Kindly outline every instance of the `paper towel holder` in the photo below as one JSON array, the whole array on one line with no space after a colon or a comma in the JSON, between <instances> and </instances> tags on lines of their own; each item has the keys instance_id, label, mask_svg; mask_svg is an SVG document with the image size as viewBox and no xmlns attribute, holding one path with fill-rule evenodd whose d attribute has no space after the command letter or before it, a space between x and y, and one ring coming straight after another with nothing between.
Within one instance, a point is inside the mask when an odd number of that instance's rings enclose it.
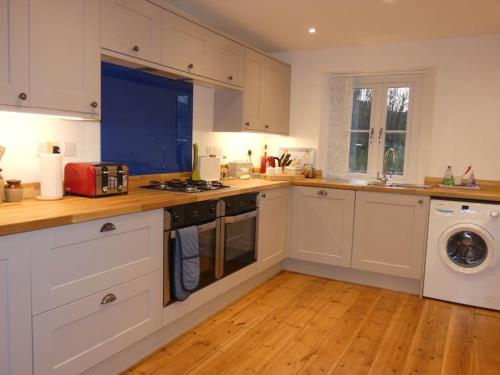
<instances>
[{"instance_id":1,"label":"paper towel holder","mask_svg":"<svg viewBox=\"0 0 500 375\"><path fill-rule=\"evenodd\" d=\"M62 188L62 160L60 154L60 150L59 146L52 146L52 152L48 155L57 155L59 156L59 160L58 164L60 165L55 165L54 168L56 168L56 167L60 169L60 178L59 176L61 187L61 193L53 196L43 196L42 193L34 198L37 200L48 201L59 200L63 199L63 195L64 195ZM40 182L40 186L41 192L42 192L43 177ZM42 155L40 155L41 161L42 159ZM42 165L42 160L41 163Z\"/></svg>"}]
</instances>

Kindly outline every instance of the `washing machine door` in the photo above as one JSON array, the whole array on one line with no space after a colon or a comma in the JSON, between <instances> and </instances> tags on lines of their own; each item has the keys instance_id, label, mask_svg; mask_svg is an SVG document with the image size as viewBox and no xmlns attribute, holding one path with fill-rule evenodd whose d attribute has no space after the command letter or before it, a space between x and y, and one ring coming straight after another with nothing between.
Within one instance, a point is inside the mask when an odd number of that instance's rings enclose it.
<instances>
[{"instance_id":1,"label":"washing machine door","mask_svg":"<svg viewBox=\"0 0 500 375\"><path fill-rule=\"evenodd\" d=\"M494 245L494 239L488 231L478 225L472 224L459 224L449 228L441 235L439 243L439 249L442 260L451 268L458 272L469 274L479 273L484 270L491 264L495 250Z\"/></svg>"}]
</instances>

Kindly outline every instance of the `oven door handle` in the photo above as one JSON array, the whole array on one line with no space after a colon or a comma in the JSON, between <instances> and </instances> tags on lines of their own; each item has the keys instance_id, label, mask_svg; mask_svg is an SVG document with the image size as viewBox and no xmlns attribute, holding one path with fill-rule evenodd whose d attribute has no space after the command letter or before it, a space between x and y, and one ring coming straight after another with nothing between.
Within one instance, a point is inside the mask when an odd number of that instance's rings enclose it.
<instances>
[{"instance_id":1,"label":"oven door handle","mask_svg":"<svg viewBox=\"0 0 500 375\"><path fill-rule=\"evenodd\" d=\"M255 210L250 212L239 215L233 216L228 216L224 217L224 223L227 224L231 224L236 223L241 221L246 220L253 218L255 218L257 215L257 211Z\"/></svg>"},{"instance_id":2,"label":"oven door handle","mask_svg":"<svg viewBox=\"0 0 500 375\"><path fill-rule=\"evenodd\" d=\"M204 224L198 226L198 232L201 233L207 231L212 230L216 228L216 221L212 221L214 222L211 222ZM176 238L176 231L174 230L172 230L170 236L170 238Z\"/></svg>"}]
</instances>

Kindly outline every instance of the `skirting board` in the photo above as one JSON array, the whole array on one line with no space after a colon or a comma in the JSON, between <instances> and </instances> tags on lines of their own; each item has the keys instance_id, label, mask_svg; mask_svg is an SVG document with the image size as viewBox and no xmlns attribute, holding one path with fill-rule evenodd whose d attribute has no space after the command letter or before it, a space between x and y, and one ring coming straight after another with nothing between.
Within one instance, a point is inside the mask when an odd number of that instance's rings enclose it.
<instances>
[{"instance_id":1,"label":"skirting board","mask_svg":"<svg viewBox=\"0 0 500 375\"><path fill-rule=\"evenodd\" d=\"M210 301L204 305L180 318L143 339L131 346L109 358L103 362L84 372L85 375L105 375L118 374L126 370L133 365L195 326L205 320L247 293L254 288L268 279L282 271L282 264L280 262L238 285L232 289Z\"/></svg>"},{"instance_id":2,"label":"skirting board","mask_svg":"<svg viewBox=\"0 0 500 375\"><path fill-rule=\"evenodd\" d=\"M322 277L342 281L358 284L367 285L392 290L414 294L421 295L422 285L421 280L410 279L387 275L380 274L372 272L353 269L305 261L288 258L283 261L283 269L289 271Z\"/></svg>"}]
</instances>

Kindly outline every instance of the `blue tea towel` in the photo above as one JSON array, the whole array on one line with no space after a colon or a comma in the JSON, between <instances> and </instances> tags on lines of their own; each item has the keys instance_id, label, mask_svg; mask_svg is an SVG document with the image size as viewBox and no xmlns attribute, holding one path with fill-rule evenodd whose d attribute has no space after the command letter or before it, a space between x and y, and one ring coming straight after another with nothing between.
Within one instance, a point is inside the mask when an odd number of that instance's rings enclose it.
<instances>
[{"instance_id":1,"label":"blue tea towel","mask_svg":"<svg viewBox=\"0 0 500 375\"><path fill-rule=\"evenodd\" d=\"M173 294L175 299L181 301L185 300L198 287L200 276L200 255L198 230L197 226L193 226L176 230L176 237L174 253L174 277Z\"/></svg>"}]
</instances>

